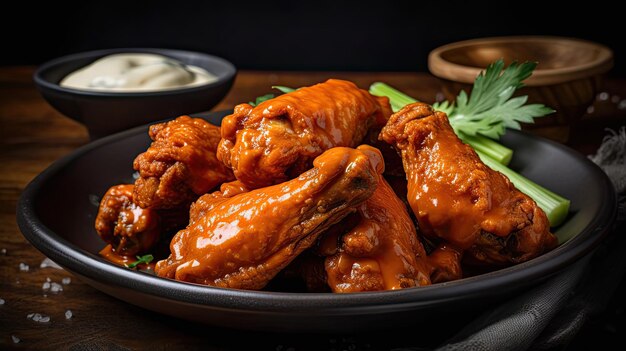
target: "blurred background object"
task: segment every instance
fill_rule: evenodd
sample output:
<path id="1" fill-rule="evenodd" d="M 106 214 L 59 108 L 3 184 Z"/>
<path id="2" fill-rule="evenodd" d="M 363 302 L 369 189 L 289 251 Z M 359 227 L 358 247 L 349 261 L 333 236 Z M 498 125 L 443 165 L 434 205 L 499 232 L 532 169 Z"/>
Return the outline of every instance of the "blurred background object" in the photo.
<path id="1" fill-rule="evenodd" d="M 176 116 L 209 110 L 222 100 L 232 86 L 236 73 L 235 67 L 229 62 L 219 57 L 203 53 L 179 50 L 134 48 L 99 50 L 64 56 L 45 63 L 39 67 L 34 76 L 35 84 L 46 101 L 63 114 L 85 125 L 92 140 L 98 138 L 134 127 Z M 58 83 L 69 74 L 92 63 L 96 60 L 110 55 L 122 53 L 137 53 L 165 55 L 183 64 L 200 67 L 214 76 L 215 81 L 195 86 L 146 91 L 115 91 L 69 88 Z"/>
<path id="2" fill-rule="evenodd" d="M 461 89 L 469 93 L 476 77 L 490 64 L 503 57 L 507 66 L 512 62 L 538 62 L 537 66 L 531 77 L 524 81 L 525 87 L 519 90 L 515 95 L 527 95 L 529 102 L 545 104 L 556 111 L 547 117 L 536 119 L 533 125 L 526 124 L 525 127 L 560 142 L 568 142 L 571 127 L 579 122 L 586 111 L 593 103 L 598 92 L 602 88 L 604 75 L 613 67 L 613 53 L 608 47 L 594 42 L 572 38 L 549 36 L 500 36 L 502 37 L 482 38 L 451 43 L 434 49 L 429 56 L 428 66 L 431 73 L 443 80 L 444 95 L 447 100 L 453 101 Z"/>
<path id="3" fill-rule="evenodd" d="M 100 49 L 131 47 L 149 47 L 188 50 L 217 55 L 233 63 L 238 70 L 287 71 L 341 71 L 428 72 L 427 57 L 432 50 L 443 45 L 469 39 L 502 36 L 535 35 L 569 37 L 595 42 L 612 49 L 616 66 L 607 74 L 619 78 L 626 77 L 626 65 L 618 64 L 626 52 L 620 12 L 610 10 L 615 6 L 608 1 L 599 1 L 583 6 L 570 6 L 533 0 L 517 3 L 506 9 L 498 1 L 480 0 L 465 4 L 446 0 L 433 2 L 389 1 L 340 2 L 323 0 L 312 3 L 281 0 L 272 2 L 180 2 L 175 4 L 160 0 L 148 2 L 111 1 L 73 4 L 43 3 L 35 8 L 27 2 L 15 2 L 15 16 L 32 30 L 23 30 L 4 20 L 0 26 L 5 34 L 5 55 L 0 56 L 0 66 L 39 65 L 51 59 L 69 54 Z M 582 101 L 577 107 L 564 106 L 547 90 L 539 94 L 552 100 L 546 103 L 560 112 L 556 115 L 537 123 L 542 129 L 559 128 L 559 133 L 547 132 L 562 143 L 570 139 L 566 125 L 580 117 L 598 86 L 594 77 L 590 80 L 563 87 L 564 99 Z M 611 99 L 617 99 L 616 107 L 625 98 L 609 93 Z M 414 96 L 421 100 L 432 103 L 432 97 Z M 572 53 L 574 58 L 579 58 L 579 53 Z"/>
<path id="4" fill-rule="evenodd" d="M 281 0 L 269 2 L 217 1 L 205 2 L 176 2 L 157 0 L 148 2 L 111 0 L 92 3 L 63 4 L 56 2 L 44 2 L 35 6 L 29 2 L 13 2 L 13 14 L 31 30 L 25 31 L 5 20 L 0 26 L 5 34 L 4 53 L 0 58 L 0 64 L 40 64 L 52 58 L 83 51 L 117 47 L 157 47 L 206 52 L 228 59 L 239 69 L 268 70 L 401 71 L 427 71 L 427 55 L 435 47 L 462 40 L 484 37 L 519 35 L 551 35 L 573 37 L 599 42 L 614 49 L 617 60 L 626 54 L 626 42 L 623 37 L 623 14 L 609 1 L 597 1 L 579 7 L 535 0 L 527 0 L 504 7 L 502 2 L 479 0 L 468 3 L 444 0 L 427 2 L 405 1 L 374 1 L 344 2 L 324 0 L 305 2 Z M 613 73 L 626 77 L 626 67 L 617 66 Z"/>

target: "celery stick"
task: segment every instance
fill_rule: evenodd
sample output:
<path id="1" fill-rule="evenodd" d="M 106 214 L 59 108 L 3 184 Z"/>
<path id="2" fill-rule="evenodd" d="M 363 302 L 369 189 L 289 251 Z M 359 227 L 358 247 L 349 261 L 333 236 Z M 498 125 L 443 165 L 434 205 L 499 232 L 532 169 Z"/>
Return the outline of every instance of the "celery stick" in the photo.
<path id="1" fill-rule="evenodd" d="M 523 193 L 531 197 L 546 214 L 550 223 L 551 227 L 557 226 L 564 221 L 568 214 L 570 205 L 570 201 L 544 188 L 519 174 L 498 162 L 478 150 L 477 153 L 483 162 L 489 167 L 507 176 L 514 185 Z"/>
<path id="2" fill-rule="evenodd" d="M 381 96 L 385 96 L 389 98 L 390 102 L 393 112 L 397 112 L 402 108 L 407 105 L 418 101 L 394 88 L 384 83 L 380 82 L 374 82 L 370 87 L 369 92 L 373 95 Z"/>
<path id="3" fill-rule="evenodd" d="M 474 136 L 463 133 L 458 133 L 459 138 L 463 141 L 471 146 L 474 150 L 479 151 L 487 155 L 496 161 L 500 163 L 505 166 L 509 164 L 514 151 L 500 144 L 489 138 L 478 135 Z"/>

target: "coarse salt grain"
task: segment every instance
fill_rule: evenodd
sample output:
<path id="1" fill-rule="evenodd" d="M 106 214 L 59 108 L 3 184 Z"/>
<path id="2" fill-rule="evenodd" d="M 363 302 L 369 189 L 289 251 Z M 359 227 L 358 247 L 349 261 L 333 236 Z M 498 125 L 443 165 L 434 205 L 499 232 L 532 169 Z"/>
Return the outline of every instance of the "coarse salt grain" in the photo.
<path id="1" fill-rule="evenodd" d="M 46 278 L 46 282 L 51 282 L 51 278 L 47 277 Z"/>
<path id="2" fill-rule="evenodd" d="M 51 318 L 49 316 L 43 315 L 39 313 L 31 313 L 27 315 L 27 318 L 30 319 L 35 322 L 42 323 L 46 323 L 50 322 Z"/>
<path id="3" fill-rule="evenodd" d="M 42 288 L 44 290 L 49 290 L 51 285 L 50 282 L 47 281 L 43 283 Z"/>
<path id="4" fill-rule="evenodd" d="M 600 92 L 602 93 L 598 94 L 597 99 L 601 101 L 605 101 L 609 99 L 610 96 L 608 92 Z"/>
<path id="5" fill-rule="evenodd" d="M 65 314 L 65 318 L 69 320 L 70 319 L 73 317 L 73 314 L 71 310 L 66 310 Z"/>
<path id="6" fill-rule="evenodd" d="M 63 289 L 62 285 L 55 282 L 52 282 L 50 288 L 50 292 L 56 294 L 63 291 Z"/>
<path id="7" fill-rule="evenodd" d="M 46 268 L 48 267 L 58 269 L 63 269 L 63 268 L 49 258 L 46 258 L 41 262 L 40 267 L 41 268 Z"/>
<path id="8" fill-rule="evenodd" d="M 2 248 L 1 250 L 0 248 L 0 254 L 5 255 L 6 255 L 7 251 L 6 248 Z"/>
<path id="9" fill-rule="evenodd" d="M 91 204 L 96 207 L 99 207 L 100 203 L 100 197 L 96 195 L 90 194 L 88 197 Z M 138 178 L 133 178 L 135 179 L 139 178 L 137 177 Z"/>
<path id="10" fill-rule="evenodd" d="M 11 335 L 11 338 L 13 342 L 14 343 L 16 344 L 20 342 L 21 340 L 20 338 L 14 335 Z"/>
<path id="11" fill-rule="evenodd" d="M 1 298 L 0 299 L 0 305 L 4 305 L 5 304 L 5 300 Z"/>
<path id="12" fill-rule="evenodd" d="M 26 272 L 29 271 L 29 265 L 24 263 L 20 263 L 19 266 L 20 271 Z"/>
<path id="13" fill-rule="evenodd" d="M 69 285 L 71 283 L 71 279 L 70 277 L 66 277 L 62 279 L 62 284 L 65 285 Z"/>

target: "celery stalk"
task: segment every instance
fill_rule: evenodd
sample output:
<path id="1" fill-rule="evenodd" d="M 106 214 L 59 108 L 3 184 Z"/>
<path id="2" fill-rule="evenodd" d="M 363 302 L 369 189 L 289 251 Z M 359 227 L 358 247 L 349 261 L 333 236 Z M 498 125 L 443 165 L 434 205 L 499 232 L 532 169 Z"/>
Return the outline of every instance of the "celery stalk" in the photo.
<path id="1" fill-rule="evenodd" d="M 384 83 L 380 82 L 374 82 L 370 87 L 369 92 L 373 95 L 381 96 L 385 96 L 389 98 L 390 102 L 393 112 L 397 112 L 402 108 L 407 105 L 418 101 L 396 89 Z"/>
<path id="2" fill-rule="evenodd" d="M 514 151 L 506 147 L 489 138 L 478 135 L 474 136 L 463 133 L 457 133 L 460 139 L 471 146 L 474 150 L 482 152 L 501 164 L 507 166 L 510 162 Z"/>
<path id="3" fill-rule="evenodd" d="M 501 173 L 508 177 L 513 184 L 522 192 L 532 198 L 537 204 L 546 214 L 550 223 L 551 227 L 557 226 L 564 221 L 568 214 L 570 205 L 570 201 L 539 185 L 524 177 L 518 173 L 505 166 L 479 151 L 477 153 L 481 159 L 488 167 Z"/>

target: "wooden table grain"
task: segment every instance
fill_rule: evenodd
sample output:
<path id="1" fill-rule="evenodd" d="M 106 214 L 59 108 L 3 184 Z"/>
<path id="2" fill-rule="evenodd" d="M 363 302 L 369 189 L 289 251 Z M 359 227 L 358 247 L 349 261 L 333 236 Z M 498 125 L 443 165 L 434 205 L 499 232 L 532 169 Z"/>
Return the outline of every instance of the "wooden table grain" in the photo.
<path id="1" fill-rule="evenodd" d="M 413 338 L 388 332 L 363 336 L 329 335 L 287 335 L 236 331 L 195 324 L 150 312 L 110 297 L 83 283 L 64 270 L 41 266 L 44 256 L 26 241 L 18 229 L 15 219 L 16 204 L 21 192 L 31 179 L 56 160 L 89 142 L 86 130 L 83 126 L 63 116 L 48 105 L 39 95 L 32 82 L 33 67 L 1 67 L 0 75 L 0 349 L 75 350 L 115 350 L 138 349 L 161 350 L 177 349 L 194 350 L 258 349 L 279 350 L 305 350 L 344 349 L 355 350 L 410 346 Z M 271 85 L 306 86 L 332 77 L 352 80 L 363 88 L 375 81 L 384 81 L 424 101 L 434 101 L 441 88 L 438 80 L 425 73 L 283 72 L 240 71 L 229 95 L 214 110 L 230 109 L 239 102 L 249 101 L 270 91 Z M 590 153 L 601 142 L 605 127 L 616 128 L 626 123 L 626 80 L 612 79 L 607 82 L 606 92 L 596 103 L 594 113 L 585 117 L 585 122 L 570 145 L 584 153 Z M 47 280 L 62 285 L 63 291 L 56 294 L 42 289 Z M 34 312 L 50 318 L 49 322 L 43 323 L 27 316 Z M 71 319 L 65 318 L 68 310 L 72 313 Z M 64 278 L 72 279 L 68 284 L 63 284 Z M 251 341 L 255 347 L 247 347 Z"/>

